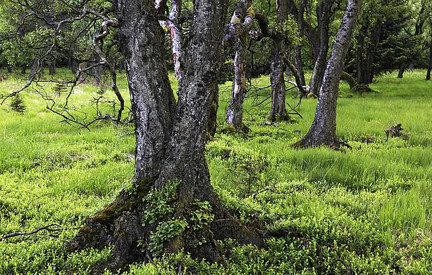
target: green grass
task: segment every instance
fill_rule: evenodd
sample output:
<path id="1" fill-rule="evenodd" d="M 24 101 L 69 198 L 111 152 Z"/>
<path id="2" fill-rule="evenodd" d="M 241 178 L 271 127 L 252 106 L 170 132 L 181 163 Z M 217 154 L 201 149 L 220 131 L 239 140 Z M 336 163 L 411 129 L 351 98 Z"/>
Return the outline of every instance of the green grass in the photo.
<path id="1" fill-rule="evenodd" d="M 219 130 L 214 140 L 208 144 L 207 156 L 213 185 L 228 207 L 232 209 L 242 221 L 259 223 L 268 237 L 266 249 L 259 250 L 250 246 L 239 246 L 230 240 L 220 244 L 221 248 L 231 252 L 223 266 L 194 260 L 187 255 L 173 255 L 150 264 L 139 264 L 131 266 L 129 274 L 175 274 L 181 265 L 185 272 L 205 274 L 286 274 L 294 273 L 317 274 L 336 274 L 350 272 L 368 274 L 385 273 L 432 274 L 432 109 L 432 82 L 423 81 L 424 72 L 416 71 L 406 74 L 404 79 L 397 79 L 395 74 L 383 75 L 371 86 L 378 94 L 357 95 L 349 93 L 347 86 L 342 84 L 338 106 L 338 136 L 352 145 L 353 149 L 337 152 L 324 148 L 296 150 L 289 147 L 307 132 L 313 119 L 316 100 L 304 100 L 299 108 L 304 120 L 294 116 L 295 123 L 279 123 L 275 126 L 261 126 L 268 116 L 269 102 L 254 106 L 269 95 L 269 89 L 250 92 L 245 103 L 245 124 L 252 129 L 248 135 L 229 134 L 224 131 L 224 112 L 230 96 L 230 83 L 221 85 L 219 117 Z M 22 96 L 27 108 L 25 115 L 12 112 L 6 105 L 0 108 L 0 235 L 18 231 L 25 232 L 52 223 L 71 229 L 63 231 L 55 237 L 43 233 L 30 237 L 19 237 L 0 242 L 0 274 L 85 274 L 90 272 L 91 267 L 109 258 L 109 248 L 102 251 L 93 250 L 69 255 L 62 245 L 75 234 L 75 230 L 86 218 L 112 200 L 121 188 L 127 185 L 133 174 L 134 139 L 131 126 L 115 126 L 104 121 L 92 126 L 90 131 L 66 124 L 59 118 L 45 109 L 45 104 L 36 93 L 28 92 Z M 90 103 L 98 94 L 96 87 L 86 84 L 79 87 L 80 92 L 74 95 L 71 105 L 90 114 L 95 113 Z M 386 141 L 384 129 L 401 122 L 410 139 L 392 138 Z M 25 82 L 18 75 L 11 75 L 7 81 L 0 82 L 0 93 L 11 92 Z M 268 86 L 268 76 L 254 80 L 254 85 Z M 127 84 L 123 75 L 119 86 L 127 99 Z M 292 93 L 286 96 L 290 105 L 297 105 Z M 58 78 L 67 77 L 67 71 L 60 71 Z M 105 96 L 113 98 L 108 90 Z"/>

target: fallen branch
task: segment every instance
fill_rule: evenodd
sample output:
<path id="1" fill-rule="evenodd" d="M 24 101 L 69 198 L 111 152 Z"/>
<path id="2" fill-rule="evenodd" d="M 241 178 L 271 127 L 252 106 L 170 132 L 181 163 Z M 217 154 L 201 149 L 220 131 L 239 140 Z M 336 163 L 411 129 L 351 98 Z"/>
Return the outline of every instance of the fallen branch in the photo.
<path id="1" fill-rule="evenodd" d="M 42 226 L 33 230 L 34 231 L 26 232 L 14 232 L 0 237 L 0 242 L 14 237 L 25 236 L 29 236 L 34 235 L 41 231 L 54 232 L 59 232 L 69 230 L 75 230 L 80 228 L 61 228 L 60 225 L 56 224 L 50 224 L 48 225 Z"/>

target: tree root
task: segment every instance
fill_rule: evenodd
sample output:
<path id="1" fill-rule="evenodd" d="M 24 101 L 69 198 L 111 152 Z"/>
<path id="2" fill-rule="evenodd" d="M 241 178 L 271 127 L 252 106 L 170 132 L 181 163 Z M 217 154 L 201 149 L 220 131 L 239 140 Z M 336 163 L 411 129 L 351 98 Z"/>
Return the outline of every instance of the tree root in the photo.
<path id="1" fill-rule="evenodd" d="M 190 254 L 195 258 L 203 258 L 211 262 L 219 262 L 224 258 L 219 251 L 216 240 L 229 238 L 237 240 L 241 244 L 253 244 L 259 247 L 264 247 L 263 235 L 255 228 L 249 228 L 243 225 L 223 207 L 216 195 L 210 194 L 207 201 L 194 200 L 186 202 L 182 201 L 181 196 L 175 195 L 172 200 L 148 188 L 144 188 L 133 194 L 123 191 L 115 201 L 96 214 L 86 220 L 75 238 L 67 244 L 68 251 L 77 251 L 88 248 L 96 248 L 100 249 L 112 245 L 112 258 L 106 263 L 94 268 L 93 273 L 102 273 L 105 269 L 116 271 L 123 268 L 128 264 L 135 262 L 144 261 L 160 256 L 166 253 L 176 253 L 182 251 Z M 165 211 L 167 208 L 172 210 L 162 215 L 157 211 Z M 169 200 L 166 206 L 159 203 L 165 200 Z M 163 200 L 156 201 L 163 196 Z"/>
<path id="2" fill-rule="evenodd" d="M 348 148 L 348 149 L 352 150 L 352 147 L 346 142 L 337 139 L 332 141 L 326 142 L 313 142 L 308 139 L 304 138 L 303 139 L 291 145 L 292 148 L 297 149 L 303 149 L 324 146 L 328 147 L 336 151 L 344 151 L 344 147 Z"/>

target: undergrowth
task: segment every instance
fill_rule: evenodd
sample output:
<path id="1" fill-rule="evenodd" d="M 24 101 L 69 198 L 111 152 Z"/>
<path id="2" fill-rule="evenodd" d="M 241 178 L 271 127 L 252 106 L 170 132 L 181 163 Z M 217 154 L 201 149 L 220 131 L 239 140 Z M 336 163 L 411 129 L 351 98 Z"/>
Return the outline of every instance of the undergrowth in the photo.
<path id="1" fill-rule="evenodd" d="M 340 153 L 326 148 L 295 150 L 290 147 L 307 132 L 313 118 L 316 100 L 304 100 L 299 110 L 305 119 L 293 116 L 295 123 L 263 124 L 269 113 L 269 101 L 256 105 L 268 96 L 269 89 L 250 92 L 245 103 L 245 124 L 252 130 L 247 134 L 232 134 L 220 130 L 207 147 L 207 158 L 214 187 L 226 205 L 244 222 L 260 224 L 268 247 L 260 250 L 252 246 L 240 246 L 230 239 L 219 243 L 227 258 L 221 265 L 194 259 L 183 253 L 163 257 L 150 263 L 131 265 L 127 274 L 176 274 L 180 273 L 213 274 L 336 274 L 349 272 L 366 274 L 387 273 L 432 274 L 432 102 L 429 97 L 432 84 L 423 80 L 423 72 L 415 71 L 398 80 L 394 73 L 381 77 L 371 87 L 381 93 L 360 95 L 351 94 L 343 84 L 338 105 L 338 136 L 353 147 Z M 117 126 L 103 121 L 93 126 L 90 131 L 69 125 L 45 109 L 44 102 L 36 93 L 21 94 L 27 108 L 23 114 L 12 111 L 8 106 L 0 107 L 0 196 L 0 236 L 15 232 L 27 232 L 48 224 L 57 224 L 65 230 L 53 233 L 42 231 L 38 234 L 11 238 L 0 242 L 0 274 L 89 274 L 94 266 L 110 257 L 110 248 L 70 254 L 64 250 L 64 243 L 73 237 L 84 219 L 111 201 L 121 189 L 127 187 L 133 174 L 134 139 L 132 126 Z M 90 111 L 89 102 L 98 95 L 98 89 L 85 83 L 74 96 L 72 106 Z M 223 129 L 224 112 L 230 95 L 230 82 L 221 86 L 218 128 Z M 407 140 L 396 138 L 386 139 L 384 130 L 400 122 L 409 136 Z M 7 81 L 0 82 L 0 93 L 6 93 L 22 85 L 23 81 L 18 77 L 9 76 Z M 204 215 L 206 205 L 200 205 L 191 215 L 201 224 L 211 218 Z M 257 86 L 266 86 L 268 76 L 253 80 Z M 122 77 L 120 87 L 127 99 L 127 82 Z M 286 99 L 291 106 L 295 105 L 297 100 L 290 93 Z M 59 79 L 68 73 L 60 70 Z"/>

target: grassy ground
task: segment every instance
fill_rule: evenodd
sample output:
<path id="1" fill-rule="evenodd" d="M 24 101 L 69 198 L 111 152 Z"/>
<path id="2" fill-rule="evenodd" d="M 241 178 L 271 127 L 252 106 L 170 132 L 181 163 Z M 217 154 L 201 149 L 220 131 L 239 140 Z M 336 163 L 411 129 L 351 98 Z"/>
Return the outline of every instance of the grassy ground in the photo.
<path id="1" fill-rule="evenodd" d="M 181 254 L 158 260 L 154 263 L 131 266 L 129 274 L 175 273 L 179 271 L 207 274 L 275 274 L 279 273 L 332 274 L 352 272 L 369 274 L 384 273 L 432 274 L 432 82 L 423 81 L 423 72 L 410 72 L 402 80 L 391 74 L 379 78 L 371 87 L 381 93 L 361 96 L 350 94 L 343 84 L 338 106 L 338 135 L 352 146 L 352 150 L 337 152 L 324 148 L 293 150 L 290 146 L 307 132 L 313 118 L 316 100 L 303 100 L 300 111 L 304 119 L 293 116 L 295 123 L 281 123 L 271 126 L 262 126 L 269 111 L 269 102 L 254 106 L 268 96 L 270 90 L 251 91 L 246 102 L 245 122 L 252 130 L 246 135 L 225 133 L 223 123 L 224 113 L 229 97 L 230 82 L 221 86 L 219 118 L 219 130 L 215 138 L 208 146 L 207 156 L 214 186 L 227 205 L 245 222 L 254 222 L 262 225 L 268 246 L 264 251 L 250 246 L 239 246 L 231 241 L 222 242 L 220 248 L 231 252 L 223 266 L 195 261 Z M 35 92 L 28 92 L 23 97 L 27 109 L 24 115 L 11 111 L 6 105 L 0 108 L 0 236 L 17 231 L 26 232 L 47 224 L 56 224 L 69 230 L 48 233 L 43 231 L 30 237 L 17 237 L 0 242 L 0 274 L 28 274 L 89 273 L 92 266 L 109 258 L 109 248 L 102 251 L 86 251 L 76 254 L 68 254 L 63 247 L 64 242 L 72 237 L 85 218 L 113 199 L 120 189 L 127 185 L 133 173 L 134 136 L 131 126 L 116 126 L 102 121 L 92 127 L 90 131 L 69 125 L 45 109 L 45 104 Z M 70 107 L 95 113 L 89 104 L 99 91 L 90 85 L 81 85 Z M 386 141 L 384 129 L 401 122 L 410 139 L 393 138 Z M 18 76 L 8 76 L 8 80 L 0 83 L 0 93 L 10 92 L 24 83 Z M 253 81 L 257 85 L 267 86 L 268 77 Z M 126 81 L 122 78 L 120 85 L 126 96 Z M 291 93 L 287 100 L 292 105 L 297 104 Z"/>

